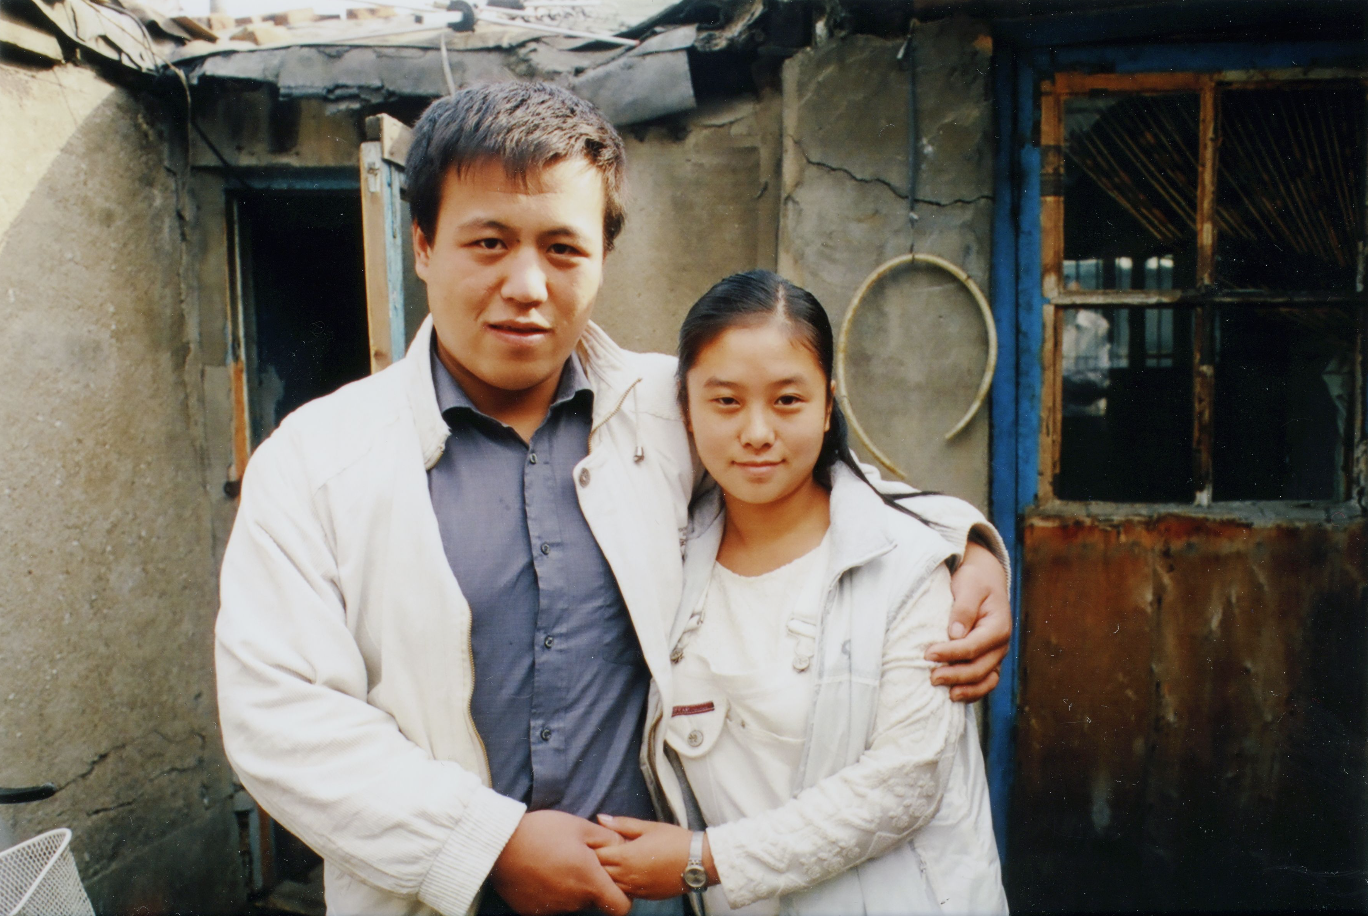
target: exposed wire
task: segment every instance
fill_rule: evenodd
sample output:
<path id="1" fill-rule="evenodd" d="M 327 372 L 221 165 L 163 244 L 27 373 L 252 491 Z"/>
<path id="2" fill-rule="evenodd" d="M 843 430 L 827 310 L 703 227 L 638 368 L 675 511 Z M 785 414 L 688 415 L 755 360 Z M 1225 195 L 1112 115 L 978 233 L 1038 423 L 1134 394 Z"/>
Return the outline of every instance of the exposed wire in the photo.
<path id="1" fill-rule="evenodd" d="M 449 96 L 456 94 L 456 87 L 451 67 L 446 44 L 446 35 L 444 31 L 440 37 L 439 42 L 441 62 Z"/>

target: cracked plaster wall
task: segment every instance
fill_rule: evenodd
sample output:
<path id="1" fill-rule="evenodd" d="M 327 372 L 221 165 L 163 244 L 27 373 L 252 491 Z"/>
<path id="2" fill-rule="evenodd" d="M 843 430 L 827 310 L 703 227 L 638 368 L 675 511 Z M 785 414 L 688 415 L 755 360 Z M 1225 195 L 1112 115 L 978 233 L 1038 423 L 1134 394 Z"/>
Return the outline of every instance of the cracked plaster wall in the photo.
<path id="1" fill-rule="evenodd" d="M 674 353 L 679 324 L 694 301 L 722 276 L 759 267 L 775 269 L 780 177 L 779 92 L 765 89 L 760 94 L 707 105 L 665 124 L 624 130 L 628 167 L 626 227 L 606 261 L 604 284 L 593 315 L 618 342 L 633 349 Z"/>
<path id="2" fill-rule="evenodd" d="M 925 25 L 916 32 L 915 51 L 920 154 L 915 229 L 908 230 L 908 135 L 910 76 L 896 58 L 902 42 L 858 35 L 832 40 L 786 60 L 783 70 L 783 197 L 779 229 L 778 270 L 822 300 L 837 327 L 861 281 L 882 263 L 910 249 L 938 255 L 963 268 L 985 292 L 988 288 L 992 199 L 992 122 L 987 80 L 992 45 L 981 24 L 958 17 Z M 920 487 L 954 493 L 986 509 L 988 494 L 988 419 L 986 406 L 954 440 L 942 440 L 970 405 L 983 373 L 987 350 L 986 329 L 972 298 L 949 273 L 921 266 L 895 272 L 870 291 L 857 316 L 849 347 L 850 393 L 857 416 L 876 444 Z"/>
<path id="3" fill-rule="evenodd" d="M 186 309 L 182 217 L 188 218 L 181 139 L 157 105 L 78 67 L 34 68 L 6 62 L 0 72 L 0 150 L 0 354 L 8 376 L 0 398 L 0 648 L 0 785 L 54 782 L 61 788 L 53 800 L 0 809 L 0 843 L 62 825 L 73 829 L 76 860 L 98 912 L 235 911 L 243 899 L 229 771 L 218 738 L 212 676 L 212 628 L 217 599 L 211 521 L 214 502 L 203 475 L 203 426 L 194 316 Z"/>

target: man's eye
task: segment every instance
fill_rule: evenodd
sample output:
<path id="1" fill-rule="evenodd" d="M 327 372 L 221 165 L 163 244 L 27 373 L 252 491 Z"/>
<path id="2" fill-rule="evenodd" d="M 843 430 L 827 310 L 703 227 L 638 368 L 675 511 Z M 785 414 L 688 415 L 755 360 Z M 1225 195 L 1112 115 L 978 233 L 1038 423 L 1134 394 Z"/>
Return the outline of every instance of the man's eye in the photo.
<path id="1" fill-rule="evenodd" d="M 580 254 L 579 250 L 573 246 L 563 243 L 557 243 L 550 246 L 550 252 L 555 255 L 565 257 L 574 256 Z"/>
<path id="2" fill-rule="evenodd" d="M 495 238 L 485 238 L 476 240 L 473 244 L 477 247 L 486 250 L 496 250 L 502 247 L 502 240 Z"/>

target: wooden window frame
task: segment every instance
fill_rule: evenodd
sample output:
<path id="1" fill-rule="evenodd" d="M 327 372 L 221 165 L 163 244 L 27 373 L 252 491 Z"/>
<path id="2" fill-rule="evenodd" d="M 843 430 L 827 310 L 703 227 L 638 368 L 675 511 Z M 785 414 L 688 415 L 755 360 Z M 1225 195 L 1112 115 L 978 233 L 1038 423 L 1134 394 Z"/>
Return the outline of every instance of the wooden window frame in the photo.
<path id="1" fill-rule="evenodd" d="M 1042 384 L 1037 503 L 1066 505 L 1055 496 L 1062 440 L 1062 350 L 1063 316 L 1065 309 L 1130 307 L 1135 308 L 1191 307 L 1193 315 L 1193 502 L 1182 506 L 1208 507 L 1212 502 L 1215 370 L 1212 353 L 1207 352 L 1208 332 L 1217 307 L 1245 305 L 1325 306 L 1350 305 L 1359 306 L 1355 346 L 1354 385 L 1345 454 L 1346 500 L 1313 501 L 1340 505 L 1368 487 L 1354 456 L 1362 449 L 1365 321 L 1364 290 L 1368 264 L 1368 199 L 1360 229 L 1356 289 L 1349 293 L 1297 292 L 1218 292 L 1215 277 L 1217 235 L 1214 219 L 1218 165 L 1220 91 L 1226 88 L 1273 88 L 1330 81 L 1352 81 L 1368 87 L 1362 71 L 1328 68 L 1319 70 L 1235 71 L 1216 73 L 1097 73 L 1059 72 L 1039 83 L 1039 116 L 1042 315 Z M 1063 280 L 1064 246 L 1064 109 L 1067 98 L 1099 93 L 1136 94 L 1195 93 L 1199 98 L 1196 287 L 1171 290 L 1065 290 Z M 1364 194 L 1368 198 L 1368 178 L 1364 180 Z M 1275 507 L 1283 500 L 1264 501 Z"/>

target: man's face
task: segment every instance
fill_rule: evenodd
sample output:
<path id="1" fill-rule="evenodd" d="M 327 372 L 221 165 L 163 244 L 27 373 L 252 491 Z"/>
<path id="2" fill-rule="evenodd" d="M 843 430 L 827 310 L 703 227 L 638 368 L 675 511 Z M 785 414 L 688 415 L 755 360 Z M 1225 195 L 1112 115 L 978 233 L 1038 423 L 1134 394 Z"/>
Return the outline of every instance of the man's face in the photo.
<path id="1" fill-rule="evenodd" d="M 605 191 L 602 176 L 583 160 L 571 158 L 529 175 L 525 186 L 510 179 L 499 161 L 481 162 L 458 176 L 453 169 L 446 174 L 434 238 L 429 239 L 414 226 L 415 270 L 426 285 L 441 359 L 474 398 L 480 386 L 506 393 L 529 392 L 541 385 L 555 385 L 562 367 L 585 329 L 603 276 Z"/>

